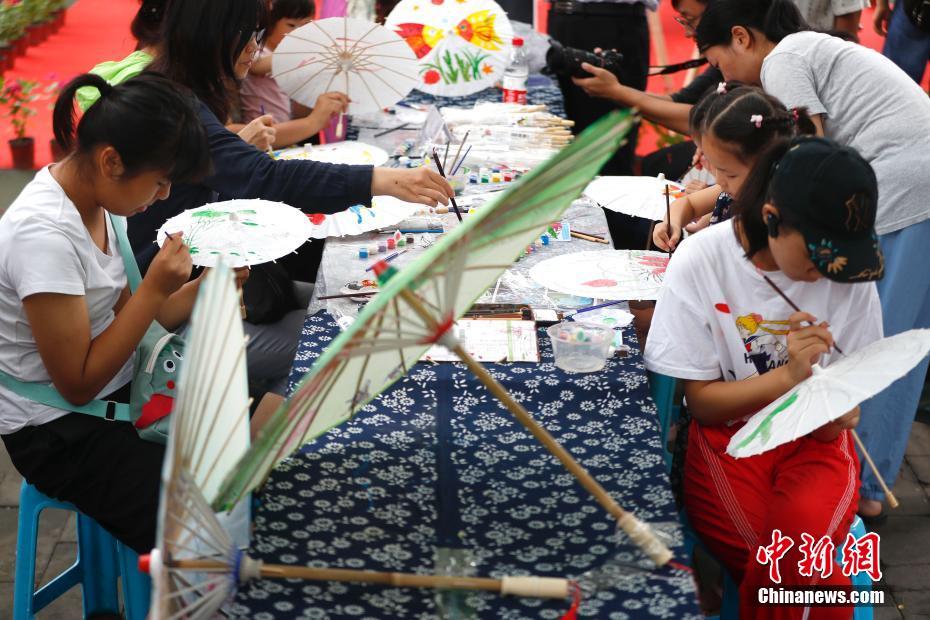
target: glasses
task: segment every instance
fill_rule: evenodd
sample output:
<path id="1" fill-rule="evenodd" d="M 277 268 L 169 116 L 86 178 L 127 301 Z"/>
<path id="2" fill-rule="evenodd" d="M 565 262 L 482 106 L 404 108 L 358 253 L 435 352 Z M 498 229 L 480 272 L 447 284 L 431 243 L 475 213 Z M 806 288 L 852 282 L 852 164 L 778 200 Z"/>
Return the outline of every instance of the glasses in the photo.
<path id="1" fill-rule="evenodd" d="M 700 21 L 700 16 L 691 18 L 679 16 L 675 16 L 674 20 L 688 31 L 693 33 Z"/>

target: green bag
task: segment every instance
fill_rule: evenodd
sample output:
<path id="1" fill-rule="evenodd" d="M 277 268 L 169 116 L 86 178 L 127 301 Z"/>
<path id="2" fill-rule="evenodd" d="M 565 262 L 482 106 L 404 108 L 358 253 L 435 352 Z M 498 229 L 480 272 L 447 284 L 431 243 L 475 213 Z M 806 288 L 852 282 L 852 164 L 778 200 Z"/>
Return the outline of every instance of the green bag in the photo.
<path id="1" fill-rule="evenodd" d="M 140 437 L 146 440 L 164 444 L 167 438 L 170 420 L 169 415 L 173 407 L 176 390 L 176 381 L 183 358 L 184 340 L 179 336 L 164 329 L 157 321 L 153 321 L 135 352 L 130 404 L 98 400 L 92 401 L 83 406 L 75 406 L 62 397 L 56 389 L 49 384 L 22 382 L 0 371 L 0 384 L 21 397 L 52 407 L 102 418 L 107 420 L 133 423 Z M 115 232 L 131 292 L 136 291 L 142 279 L 126 233 L 126 222 L 124 217 L 108 214 Z"/>

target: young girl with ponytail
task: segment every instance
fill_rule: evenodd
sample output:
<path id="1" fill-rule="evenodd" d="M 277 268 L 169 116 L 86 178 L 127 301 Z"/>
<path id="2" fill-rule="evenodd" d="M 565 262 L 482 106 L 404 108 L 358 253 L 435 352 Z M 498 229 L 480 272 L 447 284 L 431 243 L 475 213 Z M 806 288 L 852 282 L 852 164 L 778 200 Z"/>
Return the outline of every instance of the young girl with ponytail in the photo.
<path id="1" fill-rule="evenodd" d="M 51 383 L 69 404 L 80 406 L 97 399 L 128 403 L 133 353 L 154 319 L 170 330 L 188 319 L 200 281 L 188 282 L 193 263 L 179 235 L 163 244 L 135 294 L 131 294 L 114 226 L 125 226 L 124 218 L 141 212 L 170 194 L 172 183 L 197 182 L 210 172 L 209 146 L 191 94 L 162 77 L 147 74 L 113 87 L 99 76 L 88 74 L 74 79 L 61 93 L 53 110 L 56 140 L 73 152 L 62 162 L 40 170 L 0 219 L 0 371 L 20 382 Z M 153 548 L 163 446 L 140 439 L 131 423 L 111 421 L 40 404 L 0 386 L 0 432 L 14 466 L 32 485 L 51 497 L 70 502 L 139 553 Z M 100 96 L 75 126 L 73 98 L 80 87 L 98 88 Z"/>
<path id="2" fill-rule="evenodd" d="M 820 134 L 858 151 L 874 169 L 879 187 L 878 215 L 875 225 L 886 260 L 886 277 L 878 284 L 885 333 L 889 336 L 914 328 L 930 328 L 930 271 L 921 259 L 930 227 L 930 97 L 894 63 L 873 50 L 823 34 L 810 32 L 791 0 L 716 0 L 708 6 L 697 29 L 697 45 L 713 66 L 719 67 L 726 78 L 758 84 L 789 106 L 806 106 Z M 877 464 L 886 483 L 891 487 L 897 477 L 927 371 L 926 359 L 907 375 L 864 405 L 860 436 Z M 875 518 L 881 514 L 882 489 L 868 467 L 863 474 L 861 516 Z"/>
<path id="3" fill-rule="evenodd" d="M 697 145 L 704 150 L 704 156 L 710 167 L 715 169 L 717 184 L 675 200 L 670 207 L 671 225 L 666 221 L 654 228 L 653 239 L 655 245 L 664 250 L 674 250 L 680 242 L 683 228 L 692 221 L 711 213 L 711 225 L 729 219 L 732 200 L 738 195 L 743 182 L 759 155 L 774 142 L 800 134 L 814 134 L 815 129 L 804 108 L 788 110 L 780 101 L 758 88 L 731 82 L 721 84 L 693 107 L 689 119 L 692 137 Z"/>

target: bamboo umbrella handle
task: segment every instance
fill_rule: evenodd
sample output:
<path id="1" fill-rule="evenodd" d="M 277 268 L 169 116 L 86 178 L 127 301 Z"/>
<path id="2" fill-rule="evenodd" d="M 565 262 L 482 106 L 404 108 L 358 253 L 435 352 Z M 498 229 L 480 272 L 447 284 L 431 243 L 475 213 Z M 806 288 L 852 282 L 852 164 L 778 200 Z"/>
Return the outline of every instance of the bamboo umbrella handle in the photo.
<path id="1" fill-rule="evenodd" d="M 888 501 L 890 507 L 894 509 L 898 507 L 899 503 L 895 496 L 885 483 L 874 462 L 855 429 L 851 429 L 853 437 L 863 456 L 872 470 L 882 489 Z"/>
<path id="2" fill-rule="evenodd" d="M 452 350 L 467 367 L 484 385 L 561 463 L 592 496 L 617 520 L 618 524 L 657 566 L 662 566 L 671 560 L 673 556 L 669 549 L 658 539 L 648 526 L 619 506 L 607 492 L 571 455 L 567 450 L 563 447 L 513 398 L 511 394 L 492 377 L 485 367 L 477 361 L 458 343 L 445 343 L 440 340 L 441 344 Z M 438 329 L 438 323 L 421 301 L 412 291 L 404 289 L 399 294 L 431 329 Z"/>
<path id="3" fill-rule="evenodd" d="M 239 582 L 260 578 L 300 579 L 314 581 L 328 581 L 377 584 L 392 587 L 445 589 L 454 590 L 488 591 L 512 596 L 539 598 L 567 598 L 570 592 L 570 583 L 567 579 L 546 577 L 505 577 L 501 579 L 434 575 L 424 575 L 408 573 L 368 571 L 331 568 L 318 568 L 284 565 L 266 565 L 247 556 L 241 557 Z M 214 560 L 197 560 L 190 559 L 172 561 L 170 567 L 208 572 L 230 572 L 230 566 L 226 563 Z"/>

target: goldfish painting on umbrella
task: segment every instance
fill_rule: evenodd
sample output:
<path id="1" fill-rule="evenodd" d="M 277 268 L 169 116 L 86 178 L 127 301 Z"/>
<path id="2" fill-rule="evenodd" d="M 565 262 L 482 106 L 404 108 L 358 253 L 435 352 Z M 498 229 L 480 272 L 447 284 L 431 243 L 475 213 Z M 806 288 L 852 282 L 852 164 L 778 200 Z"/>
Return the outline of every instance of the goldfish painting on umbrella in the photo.
<path id="1" fill-rule="evenodd" d="M 440 95 L 466 95 L 491 86 L 501 77 L 508 58 L 512 29 L 504 11 L 491 0 L 402 0 L 387 19 L 386 25 L 406 41 L 420 62 L 421 91 Z"/>

